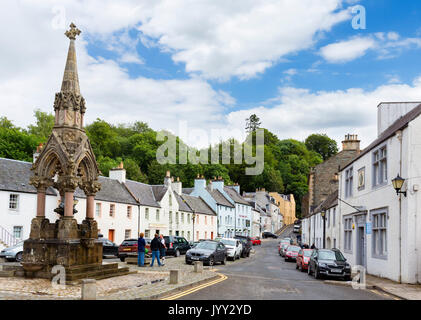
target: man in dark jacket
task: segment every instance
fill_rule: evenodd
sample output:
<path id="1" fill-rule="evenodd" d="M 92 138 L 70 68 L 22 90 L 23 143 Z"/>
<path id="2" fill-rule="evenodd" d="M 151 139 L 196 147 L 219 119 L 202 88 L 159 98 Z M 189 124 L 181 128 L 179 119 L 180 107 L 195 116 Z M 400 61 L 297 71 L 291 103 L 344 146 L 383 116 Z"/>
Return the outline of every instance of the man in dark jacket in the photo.
<path id="1" fill-rule="evenodd" d="M 146 242 L 144 238 L 144 234 L 142 233 L 140 233 L 138 240 L 138 266 L 140 267 L 144 267 L 144 262 L 145 252 Z"/>
<path id="2" fill-rule="evenodd" d="M 160 261 L 160 249 L 162 245 L 158 234 L 155 234 L 154 238 L 151 242 L 151 243 L 152 259 L 150 267 L 154 267 L 153 266 L 155 259 L 157 260 L 159 266 L 163 266 L 162 265 Z"/>

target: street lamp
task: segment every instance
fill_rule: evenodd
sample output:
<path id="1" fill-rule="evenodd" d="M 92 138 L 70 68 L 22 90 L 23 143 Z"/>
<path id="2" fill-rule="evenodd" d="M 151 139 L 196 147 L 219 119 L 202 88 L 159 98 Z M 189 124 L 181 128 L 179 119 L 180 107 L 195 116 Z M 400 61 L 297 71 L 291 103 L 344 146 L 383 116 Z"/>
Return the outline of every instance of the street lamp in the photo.
<path id="1" fill-rule="evenodd" d="M 323 247 L 325 250 L 326 246 L 326 235 L 325 237 L 326 231 L 326 212 L 324 209 L 321 213 L 321 215 L 323 219 Z"/>
<path id="2" fill-rule="evenodd" d="M 392 180 L 392 184 L 393 186 L 396 191 L 397 195 L 402 194 L 406 197 L 407 196 L 407 192 L 405 191 L 401 191 L 403 185 L 405 181 L 405 179 L 401 178 L 399 174 L 398 174 L 396 178 Z"/>

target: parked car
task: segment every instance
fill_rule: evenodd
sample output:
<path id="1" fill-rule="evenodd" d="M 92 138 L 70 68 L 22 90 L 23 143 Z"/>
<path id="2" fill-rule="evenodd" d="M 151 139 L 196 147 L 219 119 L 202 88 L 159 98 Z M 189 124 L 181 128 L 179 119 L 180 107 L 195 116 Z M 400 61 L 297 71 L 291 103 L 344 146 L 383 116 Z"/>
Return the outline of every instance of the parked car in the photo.
<path id="1" fill-rule="evenodd" d="M 261 242 L 260 237 L 252 237 L 251 239 L 253 247 L 255 245 L 261 245 Z"/>
<path id="2" fill-rule="evenodd" d="M 118 257 L 119 251 L 119 246 L 106 238 L 102 237 L 99 237 L 98 240 L 99 241 L 103 244 L 103 258 L 110 257 Z"/>
<path id="3" fill-rule="evenodd" d="M 293 244 L 293 239 L 289 237 L 285 237 L 287 238 L 283 238 L 282 237 L 281 242 L 286 242 L 290 244 Z"/>
<path id="4" fill-rule="evenodd" d="M 227 249 L 227 258 L 233 260 L 240 259 L 243 248 L 240 240 L 232 238 L 224 238 L 219 241 L 224 244 Z"/>
<path id="5" fill-rule="evenodd" d="M 251 238 L 247 236 L 236 235 L 234 238 L 240 240 L 242 244 L 242 246 L 241 257 L 245 258 L 250 256 L 250 252 L 252 248 L 253 244 L 252 246 Z"/>
<path id="6" fill-rule="evenodd" d="M 267 238 L 272 238 L 276 239 L 279 237 L 271 232 L 263 232 L 262 237 L 262 238 L 266 239 Z"/>
<path id="7" fill-rule="evenodd" d="M 291 260 L 295 261 L 298 255 L 298 252 L 302 249 L 298 246 L 294 245 L 289 245 L 285 250 L 284 256 L 285 260 L 286 261 L 291 261 Z"/>
<path id="8" fill-rule="evenodd" d="M 165 242 L 167 248 L 166 251 L 166 255 L 171 255 L 177 257 L 178 257 L 182 254 L 185 254 L 190 248 L 191 250 L 191 246 L 187 240 L 183 237 L 177 236 L 164 236 Z"/>
<path id="9" fill-rule="evenodd" d="M 310 256 L 311 256 L 313 250 L 311 249 L 301 249 L 298 254 L 296 261 L 296 269 L 298 269 L 303 272 L 308 269 L 308 265 L 310 260 Z"/>
<path id="10" fill-rule="evenodd" d="M 138 239 L 125 239 L 120 245 L 118 249 L 118 257 L 123 263 L 127 257 L 130 256 L 137 257 L 138 251 Z M 145 237 L 146 244 L 145 249 L 146 256 L 149 256 L 151 253 L 150 249 L 150 245 L 151 239 L 146 239 Z"/>
<path id="11" fill-rule="evenodd" d="M 285 251 L 285 250 L 290 244 L 290 242 L 284 242 L 286 241 L 282 242 L 281 242 L 278 248 L 278 251 L 281 256 L 284 257 Z"/>
<path id="12" fill-rule="evenodd" d="M 227 250 L 225 246 L 222 242 L 212 241 L 200 241 L 195 247 L 191 249 L 186 252 L 185 260 L 186 264 L 191 264 L 195 261 L 201 261 L 205 264 L 211 266 L 217 262 L 221 262 L 221 264 L 225 264 L 227 257 Z"/>
<path id="13" fill-rule="evenodd" d="M 3 249 L 0 253 L 0 258 L 3 258 L 7 260 L 5 261 L 15 261 L 19 262 L 22 261 L 22 258 L 24 241 L 20 241 L 22 242 L 19 242 L 13 246 Z"/>
<path id="14" fill-rule="evenodd" d="M 343 255 L 340 250 L 336 249 L 314 249 L 310 258 L 308 269 L 308 275 L 314 274 L 315 279 L 319 279 L 323 276 L 339 278 L 342 278 L 347 281 L 351 281 L 351 268 L 350 264 L 346 262 L 346 259 Z"/>

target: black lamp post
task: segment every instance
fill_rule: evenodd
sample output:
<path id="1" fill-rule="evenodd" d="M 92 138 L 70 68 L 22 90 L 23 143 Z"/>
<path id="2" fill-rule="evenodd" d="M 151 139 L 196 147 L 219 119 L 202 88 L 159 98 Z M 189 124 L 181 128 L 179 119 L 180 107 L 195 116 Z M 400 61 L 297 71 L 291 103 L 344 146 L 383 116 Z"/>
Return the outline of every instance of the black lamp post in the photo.
<path id="1" fill-rule="evenodd" d="M 323 247 L 325 250 L 326 246 L 326 235 L 325 237 L 326 231 L 326 211 L 323 210 L 321 213 L 321 214 L 323 221 Z"/>
<path id="2" fill-rule="evenodd" d="M 396 191 L 397 195 L 402 194 L 406 197 L 407 196 L 407 192 L 405 191 L 401 191 L 403 185 L 405 181 L 405 179 L 401 178 L 399 174 L 398 174 L 396 178 L 392 180 L 392 184 L 393 186 Z"/>

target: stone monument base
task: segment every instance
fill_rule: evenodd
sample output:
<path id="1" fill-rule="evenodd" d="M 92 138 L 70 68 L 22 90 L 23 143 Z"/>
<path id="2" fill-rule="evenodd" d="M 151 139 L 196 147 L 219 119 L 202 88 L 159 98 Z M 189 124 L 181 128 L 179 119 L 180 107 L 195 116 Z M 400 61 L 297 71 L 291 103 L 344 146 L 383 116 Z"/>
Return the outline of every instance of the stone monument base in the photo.
<path id="1" fill-rule="evenodd" d="M 79 225 L 75 218 L 62 217 L 54 223 L 49 223 L 49 220 L 44 218 L 33 218 L 31 225 L 31 231 L 30 238 L 24 241 L 22 265 L 24 276 L 30 278 L 40 278 L 51 279 L 57 274 L 63 270 L 59 268 L 63 266 L 66 273 L 66 280 L 71 281 L 87 278 L 91 278 L 100 279 L 105 277 L 124 274 L 128 274 L 128 268 L 123 268 L 119 269 L 117 263 L 107 264 L 102 264 L 103 252 L 102 243 L 97 240 L 98 234 L 96 221 L 92 220 L 85 220 Z"/>

